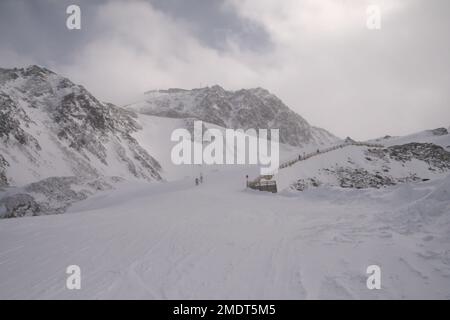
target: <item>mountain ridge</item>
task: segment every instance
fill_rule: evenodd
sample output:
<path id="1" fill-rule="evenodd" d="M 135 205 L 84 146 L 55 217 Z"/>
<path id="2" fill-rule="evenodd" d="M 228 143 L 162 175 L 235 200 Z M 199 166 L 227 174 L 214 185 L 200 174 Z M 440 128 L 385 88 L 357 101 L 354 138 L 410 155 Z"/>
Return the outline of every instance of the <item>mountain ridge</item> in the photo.
<path id="1" fill-rule="evenodd" d="M 302 116 L 292 110 L 280 99 L 266 89 L 260 87 L 248 89 L 241 89 L 233 91 L 226 90 L 218 85 L 208 87 L 192 89 L 171 88 L 163 90 L 155 90 L 147 91 L 143 101 L 124 106 L 138 113 L 175 118 L 196 118 L 200 120 L 228 128 L 245 130 L 250 128 L 273 129 L 280 129 L 280 142 L 299 147 L 303 147 L 307 145 L 328 145 L 341 140 L 324 129 L 310 125 Z"/>

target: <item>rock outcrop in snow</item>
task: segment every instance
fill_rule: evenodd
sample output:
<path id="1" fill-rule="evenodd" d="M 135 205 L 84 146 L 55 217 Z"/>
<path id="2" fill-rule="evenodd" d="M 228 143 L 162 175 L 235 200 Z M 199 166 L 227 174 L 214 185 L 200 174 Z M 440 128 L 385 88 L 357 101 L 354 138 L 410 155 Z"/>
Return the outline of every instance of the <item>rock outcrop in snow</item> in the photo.
<path id="1" fill-rule="evenodd" d="M 397 145 L 382 149 L 369 149 L 367 154 L 373 155 L 382 159 L 386 159 L 387 158 L 404 163 L 409 162 L 415 159 L 426 162 L 429 166 L 429 170 L 437 170 L 442 172 L 450 169 L 450 152 L 446 151 L 443 147 L 430 143 L 410 143 L 402 145 Z"/>
<path id="2" fill-rule="evenodd" d="M 6 169 L 6 168 L 9 164 L 8 163 L 3 157 L 0 153 L 0 187 L 5 186 L 8 184 L 7 178 L 5 173 Z"/>
<path id="3" fill-rule="evenodd" d="M 418 143 L 412 142 L 407 144 L 390 146 L 385 148 L 373 148 L 362 145 L 351 145 L 301 161 L 289 167 L 280 170 L 276 178 L 281 189 L 289 188 L 300 191 L 313 187 L 326 186 L 334 186 L 357 189 L 370 188 L 378 188 L 395 185 L 399 183 L 425 181 L 446 176 L 450 171 L 450 153 L 441 146 L 431 143 Z M 450 134 L 445 137 L 450 141 Z"/>
<path id="4" fill-rule="evenodd" d="M 287 107 L 279 98 L 262 88 L 248 89 L 243 89 L 236 91 L 228 91 L 219 86 L 215 86 L 191 90 L 175 89 L 152 91 L 147 92 L 144 101 L 127 106 L 129 108 L 140 113 L 165 117 L 180 118 L 194 118 L 226 128 L 241 129 L 257 128 L 266 129 L 280 129 L 280 142 L 294 146 L 317 145 L 328 145 L 340 140 L 324 129 L 311 126 L 305 119 Z"/>
<path id="5" fill-rule="evenodd" d="M 64 213 L 67 208 L 75 202 L 83 200 L 99 191 L 111 190 L 115 184 L 124 180 L 117 177 L 101 177 L 90 180 L 80 177 L 50 177 L 37 182 L 32 183 L 23 187 L 11 187 L 4 193 L 0 199 L 0 218 L 9 218 L 55 214 Z"/>

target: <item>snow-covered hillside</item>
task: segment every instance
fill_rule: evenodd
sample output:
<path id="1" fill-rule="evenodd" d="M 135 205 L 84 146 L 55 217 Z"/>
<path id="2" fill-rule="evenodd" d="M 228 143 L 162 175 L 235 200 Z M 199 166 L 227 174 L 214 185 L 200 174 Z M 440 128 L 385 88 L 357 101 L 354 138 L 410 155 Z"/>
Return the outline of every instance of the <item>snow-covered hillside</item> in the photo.
<path id="1" fill-rule="evenodd" d="M 27 68 L 17 69 L 0 69 L 0 149 L 2 157 L 0 161 L 0 180 L 3 185 L 6 177 L 8 185 L 21 186 L 42 179 L 55 176 L 74 176 L 92 179 L 101 176 L 116 176 L 128 179 L 160 180 L 159 165 L 137 142 L 130 134 L 139 129 L 132 113 L 113 105 L 100 102 L 84 88 L 44 68 L 32 66 Z"/>
<path id="2" fill-rule="evenodd" d="M 431 130 L 427 130 L 404 136 L 387 136 L 369 141 L 372 142 L 380 143 L 386 146 L 389 146 L 405 144 L 413 142 L 422 143 L 432 143 L 441 146 L 450 152 L 450 142 L 449 133 L 448 129 L 444 128 L 439 128 Z"/>
<path id="3" fill-rule="evenodd" d="M 445 177 L 450 171 L 450 148 L 445 148 L 440 145 L 450 146 L 450 134 L 447 133 L 439 136 L 418 134 L 420 143 L 414 142 L 414 137 L 398 138 L 390 142 L 391 146 L 381 148 L 362 145 L 347 145 L 332 151 L 318 154 L 280 170 L 275 178 L 278 184 L 279 189 L 289 188 L 301 191 L 311 187 L 328 186 L 337 186 L 347 188 L 379 188 L 407 182 L 420 182 Z M 439 139 L 439 145 L 432 143 Z M 395 142 L 404 144 L 397 145 Z M 385 140 L 375 142 L 384 142 Z"/>
<path id="4" fill-rule="evenodd" d="M 250 89 L 243 89 L 236 91 L 227 91 L 216 84 L 215 86 L 191 90 L 177 89 L 150 91 L 146 93 L 143 101 L 129 105 L 128 108 L 140 113 L 175 118 L 194 118 L 226 128 L 241 129 L 272 129 L 280 129 L 280 142 L 301 147 L 308 145 L 320 146 L 333 144 L 340 139 L 323 129 L 311 126 L 306 120 L 286 106 L 279 98 L 262 88 Z"/>
<path id="5" fill-rule="evenodd" d="M 161 175 L 166 180 L 172 181 L 195 176 L 202 172 L 206 173 L 221 170 L 227 167 L 226 165 L 176 165 L 172 162 L 171 155 L 172 148 L 178 143 L 170 140 L 172 132 L 177 129 L 183 128 L 191 132 L 192 137 L 194 137 L 194 119 L 190 118 L 181 119 L 175 118 L 169 118 L 142 114 L 138 114 L 136 120 L 141 129 L 133 133 L 133 136 L 148 153 L 153 155 L 156 160 L 161 164 Z M 284 144 L 279 144 L 280 162 L 290 159 L 303 150 L 310 150 L 315 147 L 309 145 L 308 148 L 304 149 Z M 239 145 L 232 145 L 231 142 L 224 139 L 224 150 L 234 148 L 236 152 L 248 153 L 248 144 L 243 148 Z M 217 129 L 221 131 L 224 137 L 226 128 L 203 121 L 203 133 L 209 129 Z M 237 135 L 248 137 L 247 135 L 238 132 Z M 193 141 L 194 144 L 202 143 L 198 141 Z"/>

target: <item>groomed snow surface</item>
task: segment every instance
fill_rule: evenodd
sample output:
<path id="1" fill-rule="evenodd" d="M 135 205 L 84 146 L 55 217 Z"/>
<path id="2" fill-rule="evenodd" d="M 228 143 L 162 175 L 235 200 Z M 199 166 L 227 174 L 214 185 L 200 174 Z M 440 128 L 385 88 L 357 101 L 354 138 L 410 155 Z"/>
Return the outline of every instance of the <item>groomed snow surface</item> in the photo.
<path id="1" fill-rule="evenodd" d="M 0 299 L 82 299 L 136 298 L 153 299 L 355 299 L 450 298 L 450 177 L 414 184 L 404 184 L 382 189 L 355 190 L 323 187 L 299 192 L 264 193 L 245 189 L 245 174 L 257 175 L 257 169 L 234 166 L 206 175 L 204 184 L 196 187 L 191 178 L 162 183 L 127 182 L 74 205 L 67 214 L 1 220 L 0 225 Z M 373 264 L 381 266 L 382 290 L 369 290 L 366 286 L 366 267 Z M 66 290 L 66 267 L 75 264 L 81 267 L 81 290 Z"/>

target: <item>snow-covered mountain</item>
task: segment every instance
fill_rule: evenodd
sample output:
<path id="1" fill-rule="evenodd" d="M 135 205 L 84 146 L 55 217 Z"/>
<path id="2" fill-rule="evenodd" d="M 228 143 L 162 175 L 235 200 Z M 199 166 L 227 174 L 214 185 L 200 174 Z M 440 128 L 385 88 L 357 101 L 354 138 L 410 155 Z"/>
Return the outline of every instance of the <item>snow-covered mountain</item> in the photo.
<path id="1" fill-rule="evenodd" d="M 46 178 L 57 176 L 74 176 L 92 179 L 101 176 L 115 176 L 127 179 L 137 178 L 151 180 L 160 180 L 160 164 L 144 150 L 131 134 L 141 128 L 135 120 L 136 115 L 129 111 L 113 105 L 99 101 L 83 87 L 47 69 L 37 66 L 31 66 L 26 68 L 0 69 L 0 185 L 20 186 Z"/>
<path id="2" fill-rule="evenodd" d="M 302 147 L 306 145 L 329 145 L 340 140 L 326 130 L 312 126 L 302 117 L 290 109 L 278 98 L 263 88 L 243 89 L 236 91 L 228 91 L 219 86 L 215 86 L 191 90 L 175 89 L 152 91 L 147 92 L 143 101 L 126 106 L 130 109 L 140 113 L 165 117 L 180 118 L 194 118 L 226 128 L 241 129 L 257 128 L 266 129 L 280 129 L 280 142 L 294 146 Z"/>

